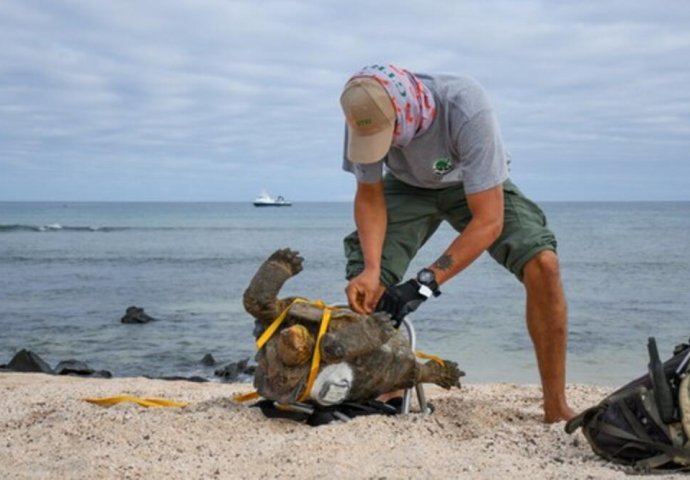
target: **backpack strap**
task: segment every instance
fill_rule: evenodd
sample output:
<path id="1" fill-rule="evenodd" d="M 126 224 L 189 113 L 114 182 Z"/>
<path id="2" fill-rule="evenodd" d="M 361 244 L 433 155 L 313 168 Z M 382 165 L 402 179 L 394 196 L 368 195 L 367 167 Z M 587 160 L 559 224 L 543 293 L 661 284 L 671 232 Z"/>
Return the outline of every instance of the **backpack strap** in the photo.
<path id="1" fill-rule="evenodd" d="M 577 429 L 581 427 L 586 423 L 588 423 L 590 418 L 602 409 L 602 403 L 593 407 L 591 407 L 583 411 L 579 414 L 571 419 L 567 422 L 564 428 L 566 433 L 570 434 L 574 433 Z"/>
<path id="2" fill-rule="evenodd" d="M 652 440 L 643 426 L 638 420 L 627 405 L 623 402 L 619 403 L 619 408 L 624 417 L 636 435 L 640 438 L 646 441 L 650 441 Z"/>
<path id="3" fill-rule="evenodd" d="M 681 415 L 681 420 L 683 428 L 687 437 L 690 438 L 690 374 L 687 374 L 682 380 L 679 387 L 679 407 Z"/>

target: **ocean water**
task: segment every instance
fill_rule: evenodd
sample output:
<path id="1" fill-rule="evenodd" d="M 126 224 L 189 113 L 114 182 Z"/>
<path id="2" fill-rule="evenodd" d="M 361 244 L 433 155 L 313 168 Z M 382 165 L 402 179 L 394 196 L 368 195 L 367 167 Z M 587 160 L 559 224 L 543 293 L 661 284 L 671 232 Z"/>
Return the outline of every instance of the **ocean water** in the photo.
<path id="1" fill-rule="evenodd" d="M 259 265 L 277 248 L 292 247 L 305 257 L 305 270 L 286 284 L 282 293 L 337 303 L 346 302 L 342 238 L 354 228 L 349 203 L 296 203 L 290 208 L 255 208 L 249 203 L 0 203 L 0 363 L 6 363 L 20 348 L 32 349 L 53 365 L 64 359 L 75 358 L 119 376 L 213 375 L 213 367 L 202 367 L 198 361 L 209 352 L 221 363 L 253 356 L 252 319 L 244 311 L 240 297 Z M 674 345 L 690 338 L 690 202 L 660 203 L 541 203 L 558 238 L 563 280 L 569 304 L 568 381 L 616 386 L 646 372 L 646 337 L 656 336 L 663 357 L 669 355 Z M 413 316 L 419 349 L 457 361 L 467 373 L 466 382 L 538 382 L 536 363 L 524 320 L 524 293 L 522 285 L 485 254 L 463 273 L 444 286 L 442 296 L 425 303 Z M 422 250 L 410 267 L 410 274 L 435 260 L 456 234 L 443 226 Z M 119 320 L 130 305 L 140 306 L 159 321 L 143 325 L 123 325 Z"/>

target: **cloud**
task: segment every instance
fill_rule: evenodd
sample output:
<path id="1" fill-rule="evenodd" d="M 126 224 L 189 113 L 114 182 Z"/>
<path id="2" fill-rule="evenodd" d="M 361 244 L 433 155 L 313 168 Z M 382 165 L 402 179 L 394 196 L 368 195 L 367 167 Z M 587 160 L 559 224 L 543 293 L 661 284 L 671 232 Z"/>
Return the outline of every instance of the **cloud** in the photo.
<path id="1" fill-rule="evenodd" d="M 513 156 L 512 175 L 523 188 L 539 199 L 586 199 L 593 195 L 611 197 L 602 179 L 616 183 L 615 199 L 688 199 L 687 169 L 690 123 L 688 114 L 690 74 L 690 7 L 683 2 L 586 1 L 577 3 L 528 1 L 453 2 L 389 1 L 376 2 L 240 1 L 221 0 L 88 2 L 68 1 L 37 3 L 10 0 L 0 3 L 0 183 L 0 200 L 57 199 L 76 200 L 247 200 L 264 187 L 297 200 L 350 199 L 355 181 L 340 169 L 343 123 L 338 103 L 339 91 L 351 72 L 373 61 L 390 61 L 415 71 L 470 74 L 484 84 L 498 111 L 506 143 Z"/>

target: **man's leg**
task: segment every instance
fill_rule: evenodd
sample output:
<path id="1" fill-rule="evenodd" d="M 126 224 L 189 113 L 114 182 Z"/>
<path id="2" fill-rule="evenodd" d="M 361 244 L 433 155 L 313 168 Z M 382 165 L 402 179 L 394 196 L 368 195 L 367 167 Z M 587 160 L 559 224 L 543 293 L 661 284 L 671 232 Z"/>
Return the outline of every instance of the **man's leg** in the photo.
<path id="1" fill-rule="evenodd" d="M 567 338 L 567 304 L 561 282 L 558 258 L 553 251 L 547 250 L 539 253 L 526 263 L 523 272 L 523 280 L 526 291 L 526 309 L 527 327 L 534 346 L 543 390 L 545 422 L 551 423 L 572 418 L 576 414 L 567 404 L 565 392 L 565 381 Z"/>
<path id="2" fill-rule="evenodd" d="M 525 286 L 527 299 L 526 306 L 527 327 L 534 346 L 544 394 L 544 418 L 547 423 L 571 418 L 575 414 L 568 406 L 565 395 L 565 368 L 567 333 L 567 307 L 560 277 L 556 237 L 548 227 L 546 218 L 539 206 L 524 196 L 513 183 L 507 180 L 504 184 L 505 213 L 503 233 L 489 249 L 491 256 L 515 275 Z"/>

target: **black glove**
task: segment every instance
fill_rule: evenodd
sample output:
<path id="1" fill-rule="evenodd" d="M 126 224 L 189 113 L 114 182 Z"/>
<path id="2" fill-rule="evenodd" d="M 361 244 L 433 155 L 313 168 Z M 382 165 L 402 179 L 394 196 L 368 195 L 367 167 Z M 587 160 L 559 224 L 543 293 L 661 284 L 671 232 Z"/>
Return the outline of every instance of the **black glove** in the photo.
<path id="1" fill-rule="evenodd" d="M 383 294 L 376 306 L 375 311 L 377 312 L 381 311 L 390 314 L 396 328 L 398 329 L 404 317 L 418 308 L 428 297 L 419 292 L 421 285 L 416 279 L 410 279 L 407 282 L 388 287 Z"/>

